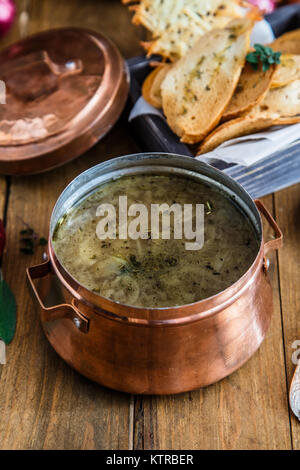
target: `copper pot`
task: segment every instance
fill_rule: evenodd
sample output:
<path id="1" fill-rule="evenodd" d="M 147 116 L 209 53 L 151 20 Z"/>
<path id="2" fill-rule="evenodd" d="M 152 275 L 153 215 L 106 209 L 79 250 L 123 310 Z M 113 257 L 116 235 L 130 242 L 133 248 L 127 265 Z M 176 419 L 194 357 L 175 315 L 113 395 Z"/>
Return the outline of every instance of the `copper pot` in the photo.
<path id="1" fill-rule="evenodd" d="M 183 392 L 208 385 L 221 379 L 233 372 L 248 360 L 258 348 L 263 340 L 270 323 L 272 311 L 272 290 L 267 274 L 267 255 L 269 251 L 281 247 L 282 233 L 272 217 L 260 201 L 254 201 L 237 182 L 212 167 L 192 158 L 167 154 L 137 154 L 107 161 L 88 170 L 75 178 L 60 196 L 52 213 L 48 247 L 50 260 L 27 269 L 27 275 L 33 291 L 39 303 L 43 328 L 50 342 L 59 355 L 70 365 L 87 377 L 103 385 L 125 392 L 148 394 L 167 394 Z M 256 259 L 246 273 L 230 287 L 214 296 L 192 304 L 168 308 L 152 308 L 130 307 L 102 297 L 88 290 L 69 275 L 56 257 L 51 240 L 56 224 L 69 209 L 92 192 L 102 183 L 118 176 L 150 172 L 154 174 L 172 173 L 185 176 L 192 179 L 209 181 L 233 197 L 251 219 L 261 243 Z M 42 299 L 49 286 L 56 278 L 65 300 L 60 305 L 46 307 Z M 263 239 L 261 212 L 274 229 L 276 238 L 265 243 Z M 40 279 L 40 287 L 35 284 L 34 279 Z"/>

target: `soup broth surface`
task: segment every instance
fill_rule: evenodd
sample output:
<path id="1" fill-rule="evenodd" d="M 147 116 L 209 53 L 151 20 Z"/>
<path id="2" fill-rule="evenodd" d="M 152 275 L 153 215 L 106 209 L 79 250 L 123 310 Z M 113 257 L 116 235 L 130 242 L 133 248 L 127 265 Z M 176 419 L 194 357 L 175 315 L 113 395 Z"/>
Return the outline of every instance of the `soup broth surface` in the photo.
<path id="1" fill-rule="evenodd" d="M 259 250 L 259 243 L 253 225 L 232 200 L 216 189 L 205 184 L 182 177 L 161 175 L 136 175 L 121 178 L 104 184 L 60 220 L 55 229 L 53 236 L 53 243 L 56 254 L 64 268 L 80 283 L 97 294 L 128 305 L 150 307 L 165 307 L 189 304 L 214 295 L 224 290 L 240 278 L 252 264 Z M 195 204 L 205 204 L 204 227 L 204 244 L 200 250 L 186 250 L 185 242 L 190 240 L 172 238 L 172 226 L 173 220 L 171 216 L 171 238 L 166 240 L 162 239 L 151 239 L 151 227 L 150 222 L 147 239 L 134 239 L 119 240 L 118 235 L 118 218 L 119 196 L 127 196 L 128 207 L 134 203 L 142 203 L 147 207 L 150 215 L 150 204 L 193 204 L 193 215 L 195 219 Z M 97 207 L 104 203 L 110 203 L 116 208 L 117 222 L 117 239 L 100 240 L 96 233 L 96 228 L 100 218 L 96 216 Z M 128 223 L 136 217 L 128 217 Z"/>

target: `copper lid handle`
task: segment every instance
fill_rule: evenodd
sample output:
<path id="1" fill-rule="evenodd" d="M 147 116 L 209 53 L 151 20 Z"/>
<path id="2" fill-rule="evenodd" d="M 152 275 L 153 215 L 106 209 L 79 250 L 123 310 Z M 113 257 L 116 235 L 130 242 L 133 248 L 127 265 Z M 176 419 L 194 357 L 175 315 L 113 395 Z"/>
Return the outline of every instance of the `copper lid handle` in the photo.
<path id="1" fill-rule="evenodd" d="M 79 311 L 74 304 L 62 304 L 50 307 L 46 307 L 41 299 L 36 287 L 34 283 L 34 279 L 39 279 L 48 275 L 51 273 L 51 265 L 50 260 L 48 260 L 41 264 L 30 267 L 26 269 L 27 277 L 34 296 L 38 303 L 42 311 L 42 321 L 46 322 L 50 322 L 59 319 L 66 318 L 70 319 L 79 330 L 85 333 L 89 332 L 88 331 L 89 325 L 89 320 L 83 315 Z"/>
<path id="2" fill-rule="evenodd" d="M 81 73 L 83 69 L 82 61 L 78 59 L 71 59 L 62 64 L 58 64 L 51 60 L 46 50 L 41 50 L 30 53 L 24 56 L 18 57 L 12 60 L 6 65 L 2 65 L 0 71 L 1 75 L 6 75 L 7 72 L 12 73 L 16 72 L 23 69 L 27 67 L 33 66 L 40 63 L 45 63 L 53 74 L 61 78 L 70 75 Z"/>
<path id="3" fill-rule="evenodd" d="M 264 245 L 264 255 L 266 256 L 270 251 L 281 248 L 283 244 L 283 235 L 281 230 L 276 222 L 270 213 L 264 205 L 260 200 L 255 200 L 256 207 L 269 223 L 274 231 L 275 235 L 275 238 L 266 242 Z"/>
<path id="4" fill-rule="evenodd" d="M 44 95 L 48 95 L 56 90 L 61 79 L 71 75 L 76 75 L 81 73 L 83 69 L 82 61 L 78 59 L 70 59 L 61 64 L 55 63 L 49 56 L 45 50 L 41 50 L 30 53 L 24 56 L 18 57 L 9 61 L 7 65 L 0 68 L 0 75 L 12 93 L 17 97 L 26 101 L 32 101 Z"/>
<path id="5" fill-rule="evenodd" d="M 78 59 L 71 59 L 67 61 L 63 64 L 58 64 L 52 61 L 46 51 L 42 51 L 43 59 L 43 60 L 48 66 L 52 73 L 61 78 L 65 77 L 69 75 L 75 75 L 81 73 L 83 69 L 82 61 Z"/>

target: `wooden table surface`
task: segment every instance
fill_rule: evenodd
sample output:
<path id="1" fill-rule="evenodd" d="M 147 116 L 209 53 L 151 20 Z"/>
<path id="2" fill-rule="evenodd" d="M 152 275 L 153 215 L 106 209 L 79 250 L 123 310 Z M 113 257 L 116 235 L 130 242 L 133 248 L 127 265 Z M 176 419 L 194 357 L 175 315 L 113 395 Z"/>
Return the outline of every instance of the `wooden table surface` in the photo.
<path id="1" fill-rule="evenodd" d="M 43 175 L 11 178 L 0 177 L 0 216 L 6 220 L 7 242 L 3 268 L 4 276 L 14 291 L 18 306 L 18 319 L 16 335 L 13 341 L 7 348 L 7 364 L 0 367 L 0 449 L 292 449 L 300 449 L 300 424 L 291 413 L 288 404 L 288 389 L 295 366 L 292 362 L 293 342 L 300 339 L 300 291 L 299 287 L 300 265 L 300 184 L 264 198 L 264 202 L 274 214 L 284 233 L 285 243 L 280 253 L 271 256 L 270 275 L 274 290 L 274 312 L 271 327 L 261 348 L 240 370 L 218 383 L 201 390 L 176 396 L 158 397 L 129 396 L 106 389 L 84 378 L 67 366 L 57 355 L 48 343 L 42 332 L 37 311 L 32 302 L 25 280 L 25 267 L 41 261 L 42 247 L 32 257 L 19 252 L 19 233 L 25 221 L 42 236 L 47 236 L 49 220 L 54 203 L 63 189 L 76 175 L 105 159 L 135 152 L 139 150 L 129 135 L 124 122 L 119 122 L 105 138 L 88 152 L 73 162 Z M 19 15 L 23 10 L 21 26 L 17 20 L 12 30 L 0 43 L 2 47 L 19 39 L 21 34 L 30 34 L 53 27 L 80 26 L 103 32 L 115 41 L 126 58 L 142 53 L 138 42 L 145 37 L 144 31 L 130 24 L 131 15 L 119 0 L 30 0 L 18 0 Z"/>

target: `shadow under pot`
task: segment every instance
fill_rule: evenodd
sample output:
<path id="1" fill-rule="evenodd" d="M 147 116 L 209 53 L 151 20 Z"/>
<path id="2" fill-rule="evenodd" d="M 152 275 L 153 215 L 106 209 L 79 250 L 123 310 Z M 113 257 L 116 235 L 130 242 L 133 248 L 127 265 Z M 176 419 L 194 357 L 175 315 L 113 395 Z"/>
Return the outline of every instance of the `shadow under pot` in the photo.
<path id="1" fill-rule="evenodd" d="M 168 394 L 184 392 L 209 385 L 227 376 L 244 364 L 254 353 L 263 341 L 270 323 L 272 311 L 272 289 L 267 275 L 268 265 L 266 257 L 268 252 L 281 246 L 282 234 L 275 221 L 260 201 L 254 201 L 242 187 L 232 179 L 210 166 L 192 158 L 170 154 L 147 153 L 121 157 L 107 161 L 87 170 L 72 181 L 59 197 L 52 213 L 48 246 L 49 258 L 45 263 L 27 268 L 27 274 L 31 287 L 40 307 L 42 324 L 48 340 L 60 356 L 71 366 L 85 376 L 107 387 L 126 392 L 140 394 Z M 145 185 L 151 175 L 155 177 L 184 179 L 187 189 L 198 183 L 221 196 L 243 216 L 256 240 L 256 248 L 246 267 L 230 285 L 226 286 L 227 275 L 224 265 L 213 279 L 218 279 L 219 286 L 222 277 L 225 288 L 206 297 L 182 305 L 154 302 L 151 306 L 139 299 L 131 306 L 119 300 L 120 290 L 109 295 L 102 295 L 102 285 L 99 291 L 92 290 L 88 281 L 89 267 L 85 268 L 87 275 L 79 282 L 58 253 L 55 238 L 60 227 L 68 220 L 73 231 L 76 227 L 68 217 L 85 204 L 91 210 L 91 201 L 99 196 L 99 188 L 125 180 L 144 178 Z M 199 285 L 215 285 L 206 281 L 201 259 L 207 251 L 185 254 L 193 265 L 193 256 L 199 257 Z M 275 237 L 269 241 L 263 241 L 261 213 L 275 231 Z M 233 236 L 229 247 L 224 254 L 229 260 L 236 257 L 238 237 Z M 204 227 L 208 223 L 209 215 L 214 215 L 214 202 L 203 201 L 207 209 L 204 216 Z M 181 275 L 181 258 L 176 266 L 171 266 L 167 273 L 176 270 L 174 278 Z M 146 267 L 142 274 L 141 292 L 147 292 L 148 286 L 144 278 Z M 153 265 L 153 277 L 159 277 L 160 269 Z M 140 257 L 136 253 L 130 262 L 139 263 Z M 241 255 L 246 246 L 238 245 Z M 126 264 L 122 269 L 128 275 L 129 269 Z M 105 266 L 99 262 L 100 275 Z M 76 247 L 74 257 L 80 257 Z M 188 289 L 183 282 L 182 289 Z M 156 291 L 161 293 L 159 284 Z M 155 243 L 151 238 L 147 243 Z"/>

